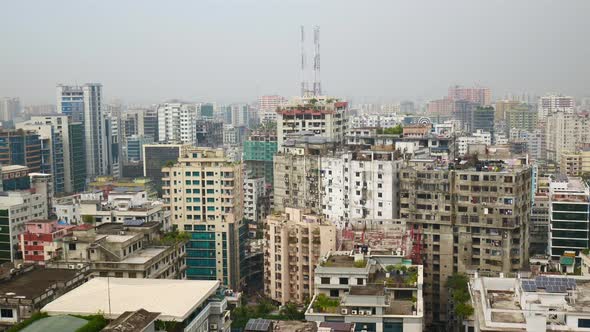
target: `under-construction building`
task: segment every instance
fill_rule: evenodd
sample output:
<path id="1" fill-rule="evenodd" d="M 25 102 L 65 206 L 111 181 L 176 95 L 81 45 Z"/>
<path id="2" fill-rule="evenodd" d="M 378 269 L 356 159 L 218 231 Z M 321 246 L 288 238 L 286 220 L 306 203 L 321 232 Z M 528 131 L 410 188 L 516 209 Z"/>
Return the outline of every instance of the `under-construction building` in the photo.
<path id="1" fill-rule="evenodd" d="M 277 212 L 284 212 L 286 207 L 305 209 L 309 209 L 313 214 L 322 215 L 322 184 L 321 169 L 324 157 L 334 154 L 337 145 L 323 137 L 311 136 L 300 136 L 301 137 L 287 140 L 274 158 L 274 203 L 273 210 Z"/>
<path id="2" fill-rule="evenodd" d="M 243 159 L 248 178 L 264 178 L 267 185 L 273 185 L 273 157 L 277 150 L 277 143 L 276 128 L 272 126 L 264 127 L 251 132 L 247 139 L 243 144 Z"/>
<path id="3" fill-rule="evenodd" d="M 424 265 L 426 316 L 428 323 L 442 325 L 453 318 L 447 310 L 448 293 L 445 285 L 448 277 L 454 274 L 474 271 L 513 272 L 521 270 L 528 262 L 528 232 L 531 209 L 532 181 L 532 170 L 528 165 L 509 166 L 502 161 L 477 161 L 463 162 L 458 165 L 439 164 L 433 160 L 410 161 L 400 172 L 400 217 L 406 220 L 412 243 L 411 256 L 415 263 Z M 519 164 L 513 161 L 512 165 Z"/>

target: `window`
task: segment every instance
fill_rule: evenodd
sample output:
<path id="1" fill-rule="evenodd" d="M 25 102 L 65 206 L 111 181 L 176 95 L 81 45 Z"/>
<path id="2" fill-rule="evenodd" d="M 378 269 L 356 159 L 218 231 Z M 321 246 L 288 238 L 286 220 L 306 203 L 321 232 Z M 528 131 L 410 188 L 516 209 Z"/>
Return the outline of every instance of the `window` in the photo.
<path id="1" fill-rule="evenodd" d="M 363 285 L 363 279 L 359 278 L 357 278 L 357 285 Z"/>
<path id="2" fill-rule="evenodd" d="M 115 277 L 117 278 L 121 278 L 123 277 L 123 273 L 121 272 L 115 272 Z"/>
<path id="3" fill-rule="evenodd" d="M 578 319 L 578 327 L 583 328 L 590 328 L 590 319 Z M 3 313 L 2 316 L 3 317 L 4 317 Z M 1 309 L 4 310 L 6 309 Z"/>
<path id="4" fill-rule="evenodd" d="M 339 297 L 339 290 L 337 289 L 331 289 L 330 292 L 330 297 Z"/>
<path id="5" fill-rule="evenodd" d="M 71 250 L 76 250 L 76 243 L 69 243 L 68 245 L 68 249 Z"/>
<path id="6" fill-rule="evenodd" d="M 11 309 L 0 309 L 0 317 L 3 318 L 13 318 L 13 310 Z"/>
<path id="7" fill-rule="evenodd" d="M 348 285 L 348 278 L 339 278 L 339 284 L 344 285 Z"/>
<path id="8" fill-rule="evenodd" d="M 321 280 L 321 284 L 330 284 L 330 278 L 328 277 L 322 277 Z"/>

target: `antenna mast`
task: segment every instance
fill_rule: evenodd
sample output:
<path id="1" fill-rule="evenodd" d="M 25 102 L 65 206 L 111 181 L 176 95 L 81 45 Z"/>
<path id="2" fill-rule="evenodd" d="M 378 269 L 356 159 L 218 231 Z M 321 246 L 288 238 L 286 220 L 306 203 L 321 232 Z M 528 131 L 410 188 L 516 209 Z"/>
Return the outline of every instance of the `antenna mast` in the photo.
<path id="1" fill-rule="evenodd" d="M 306 64 L 305 49 L 305 36 L 304 27 L 302 24 L 300 28 L 301 40 L 301 91 L 301 95 L 302 97 L 306 95 L 307 93 L 307 85 L 305 71 Z"/>
<path id="2" fill-rule="evenodd" d="M 313 92 L 314 96 L 321 96 L 322 94 L 321 84 L 320 77 L 320 27 L 315 25 L 314 30 L 314 65 L 313 69 L 314 73 Z"/>

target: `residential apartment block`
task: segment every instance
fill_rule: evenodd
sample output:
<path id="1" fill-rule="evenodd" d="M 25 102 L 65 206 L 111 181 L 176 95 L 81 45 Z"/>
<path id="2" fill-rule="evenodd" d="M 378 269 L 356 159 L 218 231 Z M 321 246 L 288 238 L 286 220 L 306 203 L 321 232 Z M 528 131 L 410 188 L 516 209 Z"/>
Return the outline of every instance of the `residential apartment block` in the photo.
<path id="1" fill-rule="evenodd" d="M 336 249 L 336 229 L 334 225 L 326 221 L 320 216 L 309 214 L 300 209 L 286 208 L 284 213 L 269 215 L 266 221 L 264 235 L 265 240 L 264 251 L 264 294 L 283 305 L 290 302 L 302 304 L 313 295 L 314 285 L 314 270 L 320 258 L 329 252 Z"/>

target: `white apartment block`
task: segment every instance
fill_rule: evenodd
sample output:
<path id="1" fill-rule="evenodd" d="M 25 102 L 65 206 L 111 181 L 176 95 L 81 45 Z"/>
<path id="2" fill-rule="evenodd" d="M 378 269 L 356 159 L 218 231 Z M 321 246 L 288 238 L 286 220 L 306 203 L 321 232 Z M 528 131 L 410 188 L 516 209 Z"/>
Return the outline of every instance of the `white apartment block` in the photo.
<path id="1" fill-rule="evenodd" d="M 2 243 L 0 246 L 0 261 L 11 261 L 15 259 L 17 250 L 19 243 L 20 234 L 24 233 L 26 229 L 25 223 L 32 220 L 41 219 L 46 219 L 48 215 L 47 196 L 41 193 L 33 193 L 29 191 L 12 191 L 0 193 L 0 223 L 2 227 L 0 227 L 0 234 L 3 238 L 8 240 L 8 243 Z"/>
<path id="2" fill-rule="evenodd" d="M 158 114 L 158 138 L 159 142 L 173 143 L 196 144 L 196 129 L 195 122 L 197 119 L 197 105 L 180 103 L 166 103 L 158 106 L 157 112 Z"/>
<path id="3" fill-rule="evenodd" d="M 270 215 L 267 219 L 264 234 L 264 291 L 265 295 L 282 304 L 292 302 L 302 304 L 307 299 L 312 298 L 314 287 L 314 270 L 320 258 L 329 252 L 336 249 L 336 227 L 319 216 L 306 213 L 301 209 L 286 208 L 284 213 Z"/>
<path id="4" fill-rule="evenodd" d="M 562 154 L 569 152 L 577 152 L 580 144 L 590 143 L 590 116 L 587 114 L 581 114 L 562 112 L 556 112 L 548 116 L 545 125 L 545 134 L 547 159 L 560 163 Z"/>
<path id="5" fill-rule="evenodd" d="M 491 138 L 491 134 L 478 129 L 477 131 L 470 136 L 457 137 L 456 142 L 457 148 L 457 152 L 459 156 L 463 156 L 469 152 L 469 145 L 474 145 L 476 144 L 490 146 L 492 141 Z"/>
<path id="6" fill-rule="evenodd" d="M 296 97 L 288 103 L 280 107 L 277 111 L 277 137 L 278 147 L 282 146 L 287 136 L 303 132 L 311 132 L 318 136 L 324 137 L 333 142 L 343 142 L 346 131 L 348 127 L 348 103 L 334 98 L 323 96 L 317 96 L 313 97 Z"/>
<path id="7" fill-rule="evenodd" d="M 262 222 L 262 218 L 264 218 L 264 210 L 262 207 L 263 202 L 261 202 L 264 198 L 266 190 L 265 187 L 265 178 L 256 178 L 252 179 L 244 179 L 244 218 L 251 222 L 256 223 Z"/>
<path id="8" fill-rule="evenodd" d="M 573 112 L 575 106 L 575 102 L 574 98 L 570 96 L 554 95 L 548 95 L 539 98 L 538 107 L 538 116 L 540 120 L 554 113 L 559 112 Z"/>
<path id="9" fill-rule="evenodd" d="M 395 116 L 378 115 L 374 114 L 365 115 L 353 116 L 350 117 L 350 128 L 378 127 L 384 128 L 388 128 L 393 127 L 399 124 L 399 117 Z"/>
<path id="10" fill-rule="evenodd" d="M 338 156 L 323 158 L 321 171 L 323 175 L 322 186 L 323 193 L 322 198 L 323 213 L 327 219 L 340 224 L 353 219 L 395 219 L 399 217 L 399 170 L 402 166 L 402 159 L 396 160 L 395 151 L 361 151 L 344 153 Z"/>

